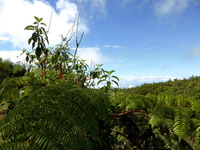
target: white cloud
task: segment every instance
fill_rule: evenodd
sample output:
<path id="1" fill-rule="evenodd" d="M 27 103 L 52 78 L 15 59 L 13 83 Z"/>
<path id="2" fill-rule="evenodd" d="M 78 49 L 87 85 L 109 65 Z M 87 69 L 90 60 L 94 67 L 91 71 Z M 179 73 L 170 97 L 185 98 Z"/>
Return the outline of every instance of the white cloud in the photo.
<path id="1" fill-rule="evenodd" d="M 77 57 L 78 56 L 82 59 L 87 61 L 87 64 L 90 65 L 91 63 L 91 61 L 95 63 L 96 64 L 102 64 L 104 62 L 105 56 L 104 57 L 100 51 L 100 48 L 96 47 L 88 47 L 86 48 L 79 48 L 77 53 Z"/>
<path id="2" fill-rule="evenodd" d="M 172 16 L 176 16 L 180 14 L 185 11 L 186 8 L 188 7 L 190 0 L 159 0 L 154 3 L 154 5 L 155 13 L 158 18 L 162 19 L 163 17 Z"/>
<path id="3" fill-rule="evenodd" d="M 120 80 L 119 82 L 120 88 L 122 88 L 126 87 L 126 88 L 130 87 L 134 87 L 145 83 L 162 82 L 168 81 L 170 79 L 172 80 L 177 78 L 178 77 L 168 76 L 118 76 Z"/>
<path id="4" fill-rule="evenodd" d="M 77 5 L 67 0 L 57 0 L 56 4 L 56 8 L 51 7 L 48 2 L 44 0 L 43 1 L 35 0 L 31 1 L 23 0 L 1 0 L 0 4 L 0 18 L 1 22 L 0 27 L 0 41 L 7 39 L 12 43 L 15 48 L 17 48 L 21 49 L 25 47 L 27 47 L 27 41 L 31 34 L 32 33 L 28 31 L 24 31 L 24 27 L 33 23 L 35 21 L 34 20 L 33 16 L 37 16 L 41 18 L 45 18 L 43 20 L 48 26 L 50 18 L 52 12 L 53 12 L 52 19 L 49 36 L 49 40 L 52 45 L 58 44 L 60 42 L 60 38 L 59 35 L 63 34 L 65 35 L 71 27 L 73 23 L 76 14 L 78 14 L 78 10 Z M 89 30 L 87 26 L 84 22 L 83 18 L 81 18 L 82 22 L 81 20 L 79 28 L 81 32 L 82 31 L 88 32 L 88 30 Z"/>
<path id="5" fill-rule="evenodd" d="M 4 60 L 9 60 L 15 63 L 21 61 L 19 62 L 25 63 L 25 55 L 20 56 L 20 54 L 23 52 L 21 51 L 16 50 L 12 51 L 0 51 L 0 57 Z"/>
<path id="6" fill-rule="evenodd" d="M 96 47 L 87 47 L 85 48 L 79 48 L 77 52 L 77 57 L 78 55 L 79 59 L 86 60 L 86 62 L 89 66 L 91 65 L 91 61 L 96 64 L 103 64 L 105 62 L 106 58 L 105 55 L 104 57 L 100 51 L 100 48 Z M 23 62 L 24 64 L 25 62 L 25 55 L 21 56 L 19 55 L 23 52 L 19 50 L 15 50 L 13 51 L 0 51 L 0 57 L 5 60 L 6 59 L 8 59 L 15 63 L 19 61 Z M 74 50 L 73 48 L 72 50 Z"/>
<path id="7" fill-rule="evenodd" d="M 0 37 L 0 41 L 9 41 L 9 38 L 7 37 Z"/>

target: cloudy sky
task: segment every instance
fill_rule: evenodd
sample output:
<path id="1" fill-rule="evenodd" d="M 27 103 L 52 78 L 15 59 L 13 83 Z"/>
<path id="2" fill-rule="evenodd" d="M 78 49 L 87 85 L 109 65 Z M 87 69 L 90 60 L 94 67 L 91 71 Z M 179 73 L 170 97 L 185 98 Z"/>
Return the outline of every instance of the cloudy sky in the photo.
<path id="1" fill-rule="evenodd" d="M 115 74 L 121 79 L 120 83 L 120 87 L 131 87 L 144 83 L 165 81 L 176 78 L 187 78 L 200 75 L 200 0 L 84 0 L 84 3 L 80 19 L 79 30 L 85 33 L 79 50 L 78 55 L 90 63 L 91 60 L 97 64 L 104 64 L 104 68 L 108 70 L 116 70 Z M 49 24 L 52 13 L 52 20 L 50 28 L 49 37 L 51 45 L 55 45 L 60 43 L 60 34 L 66 35 L 73 23 L 75 17 L 79 12 L 82 0 L 0 0 L 0 56 L 4 59 L 9 59 L 15 62 L 24 59 L 17 57 L 23 48 L 30 48 L 27 43 L 27 39 L 30 37 L 31 33 L 24 30 L 25 26 L 32 24 L 34 20 L 33 16 L 41 17 L 46 24 Z M 72 41 L 71 45 L 72 51 L 74 46 Z"/>

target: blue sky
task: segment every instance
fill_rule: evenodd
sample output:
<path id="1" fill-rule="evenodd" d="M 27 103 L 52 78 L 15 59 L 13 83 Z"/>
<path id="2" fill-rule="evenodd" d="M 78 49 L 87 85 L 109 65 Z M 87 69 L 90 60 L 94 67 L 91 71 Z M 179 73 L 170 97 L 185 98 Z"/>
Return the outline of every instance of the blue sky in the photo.
<path id="1" fill-rule="evenodd" d="M 80 32 L 85 32 L 78 54 L 81 58 L 85 59 L 89 62 L 93 61 L 97 64 L 104 64 L 104 68 L 108 70 L 116 70 L 115 74 L 120 78 L 120 87 L 131 87 L 144 83 L 165 81 L 176 78 L 187 78 L 200 75 L 200 0 L 85 0 L 80 19 Z M 24 48 L 30 48 L 27 44 L 27 39 L 31 33 L 23 30 L 26 25 L 32 24 L 33 20 L 33 16 L 43 17 L 45 22 L 48 24 L 52 11 L 53 12 L 52 21 L 49 35 L 51 45 L 57 45 L 60 41 L 59 35 L 65 35 L 71 26 L 76 15 L 79 11 L 81 0 L 14 0 L 0 0 L 0 57 L 14 61 L 24 61 L 23 58 L 17 58 L 20 52 Z M 71 48 L 73 49 L 75 43 L 71 42 Z"/>

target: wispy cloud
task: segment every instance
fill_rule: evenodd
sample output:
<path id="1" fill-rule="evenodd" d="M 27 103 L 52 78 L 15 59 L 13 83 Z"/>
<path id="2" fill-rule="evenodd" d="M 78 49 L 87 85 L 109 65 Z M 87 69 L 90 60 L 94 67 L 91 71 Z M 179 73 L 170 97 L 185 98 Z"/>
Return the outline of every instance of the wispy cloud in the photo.
<path id="1" fill-rule="evenodd" d="M 33 16 L 36 16 L 44 18 L 43 21 L 47 24 L 49 23 L 50 17 L 52 12 L 54 13 L 53 14 L 51 26 L 49 34 L 49 40 L 52 45 L 58 44 L 60 41 L 60 35 L 63 34 L 65 35 L 71 27 L 73 23 L 75 17 L 78 12 L 78 6 L 74 3 L 70 2 L 67 0 L 57 0 L 56 3 L 56 8 L 53 8 L 48 2 L 44 0 L 42 1 L 34 0 L 30 1 L 24 0 L 1 0 L 0 11 L 0 18 L 1 22 L 0 27 L 0 41 L 1 41 L 9 39 L 9 43 L 10 41 L 14 47 L 17 48 L 21 49 L 27 46 L 27 39 L 30 37 L 31 33 L 27 31 L 24 31 L 24 27 L 33 23 L 34 19 Z M 83 18 L 81 18 L 82 22 L 80 22 L 79 30 L 82 31 L 88 32 L 89 29 Z"/>
<path id="2" fill-rule="evenodd" d="M 91 6 L 99 11 L 99 12 L 104 13 L 105 13 L 106 9 L 105 8 L 106 4 L 106 0 L 91 0 L 89 1 L 93 4 Z"/>
<path id="3" fill-rule="evenodd" d="M 188 0 L 159 0 L 154 3 L 154 5 L 155 15 L 159 18 L 161 19 L 165 17 L 171 16 L 175 16 L 179 15 L 183 12 L 184 12 L 187 7 L 188 7 L 190 2 L 192 1 Z"/>
<path id="4" fill-rule="evenodd" d="M 74 3 L 75 3 L 80 6 L 81 6 L 82 2 L 84 2 L 83 5 L 84 3 L 83 8 L 83 13 L 87 13 L 85 14 L 89 15 L 89 17 L 90 19 L 97 15 L 97 16 L 101 16 L 106 14 L 106 6 L 107 0 L 67 0 Z M 86 9 L 87 11 L 87 12 L 85 11 Z"/>
<path id="5" fill-rule="evenodd" d="M 103 47 L 110 48 L 121 48 L 121 46 L 115 45 L 106 45 Z"/>
<path id="6" fill-rule="evenodd" d="M 187 57 L 191 58 L 195 58 L 200 57 L 200 46 L 196 46 L 198 47 L 193 48 L 190 50 L 189 51 L 187 54 Z"/>
<path id="7" fill-rule="evenodd" d="M 149 50 L 154 49 L 165 46 L 166 45 L 155 45 L 157 46 L 152 46 L 141 49 L 143 50 Z"/>

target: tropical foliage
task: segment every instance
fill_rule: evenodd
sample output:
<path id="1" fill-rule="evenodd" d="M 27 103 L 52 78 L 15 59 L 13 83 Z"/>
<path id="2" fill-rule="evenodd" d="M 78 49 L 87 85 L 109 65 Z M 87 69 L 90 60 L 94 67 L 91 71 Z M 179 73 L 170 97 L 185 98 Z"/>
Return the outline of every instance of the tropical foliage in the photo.
<path id="1" fill-rule="evenodd" d="M 14 64 L 14 63 L 8 60 L 3 60 L 1 57 L 0 60 L 0 84 L 2 83 L 4 79 L 12 77 L 16 77 L 23 76 L 25 74 L 26 70 L 25 65 L 23 65 L 19 63 Z"/>
<path id="2" fill-rule="evenodd" d="M 113 85 L 118 86 L 119 78 L 113 74 L 115 70 L 109 71 L 104 70 L 101 64 L 94 67 L 88 66 L 85 61 L 80 59 L 76 55 L 76 51 L 73 55 L 68 44 L 71 39 L 66 37 L 62 38 L 62 42 L 54 47 L 48 47 L 48 31 L 45 30 L 45 23 L 42 23 L 42 18 L 35 17 L 35 22 L 31 25 L 25 27 L 25 30 L 32 30 L 33 32 L 27 43 L 32 45 L 32 52 L 25 49 L 22 52 L 26 54 L 27 68 L 26 74 L 15 75 L 17 69 L 20 73 L 26 66 L 1 60 L 0 65 L 2 72 L 7 75 L 2 79 L 0 86 L 0 96 L 1 104 L 0 113 L 1 117 L 0 126 L 0 149 L 32 150 L 41 149 L 47 150 L 52 149 L 65 150 L 72 149 L 103 150 L 107 149 L 120 150 L 124 149 L 143 150 L 200 150 L 200 77 L 192 77 L 188 79 L 170 81 L 161 83 L 146 84 L 130 89 L 119 89 L 113 88 Z M 77 50 L 81 40 L 77 44 L 76 50 Z"/>

